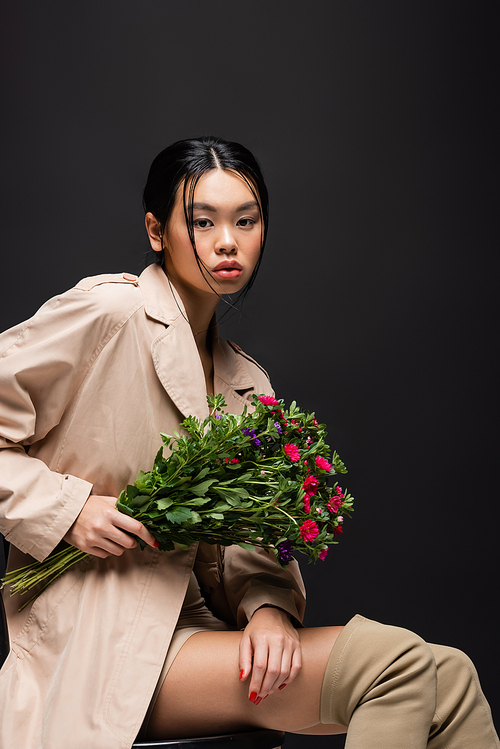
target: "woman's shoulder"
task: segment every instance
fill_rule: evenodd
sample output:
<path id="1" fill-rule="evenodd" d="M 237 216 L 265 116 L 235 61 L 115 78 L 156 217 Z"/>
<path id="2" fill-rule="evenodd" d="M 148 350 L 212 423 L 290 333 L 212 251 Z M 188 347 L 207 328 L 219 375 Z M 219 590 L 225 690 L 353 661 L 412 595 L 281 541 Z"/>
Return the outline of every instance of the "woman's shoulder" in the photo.
<path id="1" fill-rule="evenodd" d="M 53 297 L 43 304 L 33 316 L 0 335 L 0 357 L 11 353 L 12 348 L 28 343 L 34 343 L 44 338 L 61 339 L 70 335 L 76 339 L 83 336 L 90 345 L 92 338 L 102 338 L 111 329 L 122 324 L 144 305 L 143 299 L 137 283 L 137 276 L 129 273 L 103 274 L 82 279 L 73 287 Z"/>

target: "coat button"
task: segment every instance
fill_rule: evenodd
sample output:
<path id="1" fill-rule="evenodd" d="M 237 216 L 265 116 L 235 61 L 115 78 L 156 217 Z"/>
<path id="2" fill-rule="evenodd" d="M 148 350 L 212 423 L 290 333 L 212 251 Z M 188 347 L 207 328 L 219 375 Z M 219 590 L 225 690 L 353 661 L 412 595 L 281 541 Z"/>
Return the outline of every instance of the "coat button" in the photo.
<path id="1" fill-rule="evenodd" d="M 133 274 L 127 273 L 123 273 L 122 275 L 123 279 L 129 281 L 133 282 L 137 281 L 137 276 Z"/>

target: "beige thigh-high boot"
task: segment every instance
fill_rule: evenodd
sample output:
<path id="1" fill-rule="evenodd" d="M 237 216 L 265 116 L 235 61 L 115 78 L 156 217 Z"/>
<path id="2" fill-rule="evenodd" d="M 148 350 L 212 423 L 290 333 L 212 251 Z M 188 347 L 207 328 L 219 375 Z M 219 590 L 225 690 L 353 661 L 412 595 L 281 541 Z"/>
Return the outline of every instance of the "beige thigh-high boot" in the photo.
<path id="1" fill-rule="evenodd" d="M 481 689 L 476 669 L 469 657 L 463 652 L 454 648 L 439 645 L 429 644 L 435 658 L 437 669 L 437 699 L 436 712 L 431 726 L 428 749 L 489 749 L 500 747 L 500 742 L 494 727 L 489 705 Z"/>
<path id="2" fill-rule="evenodd" d="M 348 725 L 346 749 L 480 749 L 498 749 L 500 745 L 493 726 L 489 709 L 466 656 L 453 649 L 429 645 L 410 630 L 384 625 L 357 615 L 346 626 L 334 645 L 324 676 L 321 699 L 321 723 Z"/>

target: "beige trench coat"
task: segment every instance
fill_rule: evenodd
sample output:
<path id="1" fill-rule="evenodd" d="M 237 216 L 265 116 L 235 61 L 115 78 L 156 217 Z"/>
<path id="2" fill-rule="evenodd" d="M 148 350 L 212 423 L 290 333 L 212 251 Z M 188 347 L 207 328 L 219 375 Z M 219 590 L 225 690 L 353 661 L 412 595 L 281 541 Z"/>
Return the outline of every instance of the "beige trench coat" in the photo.
<path id="1" fill-rule="evenodd" d="M 76 287 L 46 303 L 30 321 L 0 335 L 0 529 L 11 543 L 9 570 L 45 557 L 57 546 L 77 516 L 90 493 L 114 496 L 142 470 L 148 470 L 160 445 L 159 432 L 171 433 L 189 413 L 203 419 L 207 414 L 204 375 L 191 330 L 161 268 L 153 264 L 138 278 L 130 274 L 104 275 L 83 280 Z M 131 550 L 120 557 L 82 561 L 53 584 L 30 607 L 19 613 L 19 598 L 4 595 L 12 649 L 0 673 L 0 747 L 13 749 L 129 749 L 139 729 L 154 690 L 181 607 L 198 549 L 195 545 L 186 551 Z M 278 605 L 300 620 L 304 609 L 304 588 L 295 562 L 284 571 L 263 551 L 251 552 L 230 546 L 225 553 L 223 584 L 237 627 L 243 627 L 256 608 L 266 603 Z M 272 393 L 266 373 L 237 347 L 215 337 L 213 349 L 215 391 L 224 393 L 230 412 L 239 413 L 254 393 Z M 221 564 L 199 561 L 194 568 L 203 587 L 217 587 Z"/>

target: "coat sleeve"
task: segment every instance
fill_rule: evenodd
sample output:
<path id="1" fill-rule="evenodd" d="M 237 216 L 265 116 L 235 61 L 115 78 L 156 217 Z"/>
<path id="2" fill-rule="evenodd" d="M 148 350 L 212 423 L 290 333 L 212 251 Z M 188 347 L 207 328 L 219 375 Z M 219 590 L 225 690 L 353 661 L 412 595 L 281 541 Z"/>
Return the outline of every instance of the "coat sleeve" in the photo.
<path id="1" fill-rule="evenodd" d="M 223 577 L 225 592 L 238 627 L 244 627 L 257 609 L 267 604 L 280 608 L 290 614 L 295 625 L 301 626 L 305 609 L 305 590 L 298 564 L 294 559 L 284 570 L 278 565 L 273 554 L 258 548 L 254 551 L 247 551 L 235 545 L 225 548 Z"/>
<path id="2" fill-rule="evenodd" d="M 126 314 L 118 299 L 103 308 L 103 294 L 91 294 L 84 284 L 49 301 L 28 321 L 0 335 L 0 529 L 7 539 L 22 551 L 42 561 L 59 543 L 78 515 L 91 492 L 92 484 L 75 476 L 58 473 L 56 455 L 51 469 L 42 461 L 29 455 L 30 446 L 43 439 L 58 426 L 74 400 L 90 368 L 105 344 L 118 328 Z"/>

